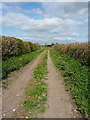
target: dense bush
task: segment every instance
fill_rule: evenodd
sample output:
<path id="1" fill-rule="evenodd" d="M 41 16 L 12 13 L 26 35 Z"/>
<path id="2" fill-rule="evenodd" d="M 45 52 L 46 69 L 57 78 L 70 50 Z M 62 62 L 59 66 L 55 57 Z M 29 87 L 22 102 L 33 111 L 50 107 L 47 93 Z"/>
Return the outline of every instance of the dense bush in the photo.
<path id="1" fill-rule="evenodd" d="M 89 43 L 72 43 L 70 44 L 57 44 L 53 46 L 54 49 L 60 51 L 60 53 L 66 53 L 76 58 L 77 59 L 78 59 L 83 63 L 88 65 L 89 61 L 89 56 L 90 58 L 89 53 Z"/>
<path id="2" fill-rule="evenodd" d="M 41 46 L 37 44 L 25 41 L 23 41 L 19 39 L 12 37 L 8 37 L 2 36 L 2 59 L 5 60 L 10 57 L 19 55 L 24 54 L 31 52 L 33 52 L 39 49 L 40 49 Z"/>

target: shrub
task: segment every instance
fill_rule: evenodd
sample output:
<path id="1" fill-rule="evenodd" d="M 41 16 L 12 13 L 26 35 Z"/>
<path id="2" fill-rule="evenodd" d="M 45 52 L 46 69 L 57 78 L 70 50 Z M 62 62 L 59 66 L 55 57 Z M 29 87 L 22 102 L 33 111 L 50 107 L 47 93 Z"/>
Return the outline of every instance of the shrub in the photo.
<path id="1" fill-rule="evenodd" d="M 89 50 L 88 46 L 89 48 L 89 43 L 72 43 L 70 44 L 58 44 L 53 46 L 54 49 L 60 51 L 60 53 L 66 53 L 76 58 L 77 60 L 78 58 L 81 62 L 82 63 L 88 65 L 89 63 L 89 56 L 90 58 L 89 54 Z"/>
<path id="2" fill-rule="evenodd" d="M 13 56 L 15 56 L 28 53 L 33 52 L 41 48 L 41 46 L 37 44 L 26 41 L 23 41 L 19 39 L 12 37 L 8 37 L 2 36 L 1 38 L 0 36 L 0 40 L 2 37 L 2 59 L 5 60 Z"/>

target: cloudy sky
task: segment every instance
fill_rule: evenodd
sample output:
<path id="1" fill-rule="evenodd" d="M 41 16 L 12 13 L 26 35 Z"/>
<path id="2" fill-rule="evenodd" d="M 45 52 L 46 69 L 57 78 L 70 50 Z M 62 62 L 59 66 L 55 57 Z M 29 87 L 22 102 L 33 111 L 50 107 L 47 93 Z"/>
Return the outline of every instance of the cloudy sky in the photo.
<path id="1" fill-rule="evenodd" d="M 83 42 L 86 42 L 88 39 L 88 2 L 2 2 L 4 3 L 0 3 L 0 7 L 2 4 L 2 35 L 11 36 L 13 36 L 19 38 L 23 40 L 34 42 L 41 44 L 61 43 Z"/>

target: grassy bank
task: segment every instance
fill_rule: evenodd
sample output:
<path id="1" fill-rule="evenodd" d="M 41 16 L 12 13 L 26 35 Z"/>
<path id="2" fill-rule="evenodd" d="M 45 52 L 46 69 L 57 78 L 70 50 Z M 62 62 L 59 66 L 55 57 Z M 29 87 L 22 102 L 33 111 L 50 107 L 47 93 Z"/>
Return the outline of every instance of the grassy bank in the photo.
<path id="1" fill-rule="evenodd" d="M 66 85 L 67 85 L 67 90 L 70 90 L 72 94 L 73 98 L 74 99 L 77 106 L 77 108 L 81 113 L 85 115 L 85 117 L 89 117 L 90 113 L 89 112 L 89 107 L 88 103 L 89 101 L 88 86 L 88 77 L 89 71 L 88 73 L 88 68 L 80 63 L 79 60 L 74 59 L 74 58 L 69 55 L 65 54 L 60 54 L 60 52 L 58 51 L 54 51 L 56 50 L 51 49 L 50 54 L 53 61 L 55 65 L 58 69 L 62 71 Z"/>
<path id="2" fill-rule="evenodd" d="M 11 58 L 6 61 L 2 61 L 2 79 L 3 79 L 7 78 L 10 73 L 16 70 L 18 70 L 22 67 L 23 67 L 28 63 L 30 62 L 36 57 L 43 51 L 43 49 L 35 52 L 32 52 L 27 54 L 19 55 L 21 56 L 16 56 Z"/>
<path id="3" fill-rule="evenodd" d="M 89 56 L 90 49 L 89 51 L 90 42 L 85 42 L 87 43 L 77 43 L 63 44 L 57 44 L 53 46 L 54 49 L 60 52 L 60 54 L 63 53 L 61 54 L 65 54 L 65 53 L 75 58 L 76 59 L 78 59 L 82 64 L 89 65 L 89 61 L 90 55 Z"/>
<path id="4" fill-rule="evenodd" d="M 28 117 L 34 116 L 32 115 L 38 112 L 43 112 L 45 111 L 47 107 L 46 103 L 47 97 L 47 85 L 45 81 L 46 81 L 47 77 L 47 72 L 48 74 L 47 67 L 47 53 L 46 53 L 39 64 L 38 65 L 33 71 L 34 77 L 32 81 L 32 83 L 30 79 L 30 83 L 26 91 L 25 96 L 26 94 L 26 99 L 23 104 L 23 106 L 24 106 L 28 109 L 30 114 L 28 114 Z"/>

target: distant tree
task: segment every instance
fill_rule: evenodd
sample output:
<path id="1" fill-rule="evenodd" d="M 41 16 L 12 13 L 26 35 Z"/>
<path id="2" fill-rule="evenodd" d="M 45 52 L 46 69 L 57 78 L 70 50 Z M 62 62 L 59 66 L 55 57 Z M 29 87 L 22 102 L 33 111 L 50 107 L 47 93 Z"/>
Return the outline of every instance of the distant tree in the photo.
<path id="1" fill-rule="evenodd" d="M 50 45 L 53 46 L 55 44 L 53 43 Z"/>

